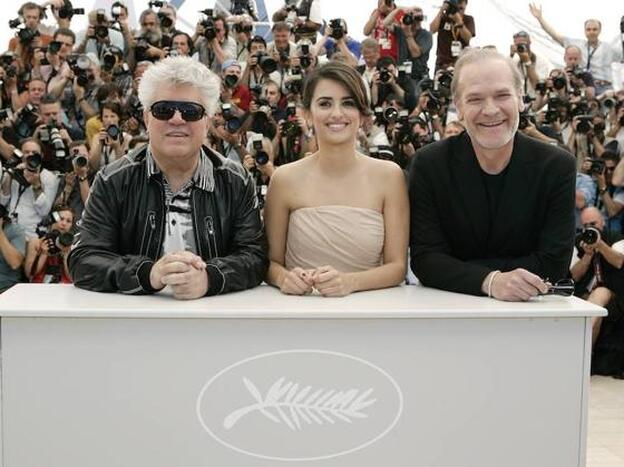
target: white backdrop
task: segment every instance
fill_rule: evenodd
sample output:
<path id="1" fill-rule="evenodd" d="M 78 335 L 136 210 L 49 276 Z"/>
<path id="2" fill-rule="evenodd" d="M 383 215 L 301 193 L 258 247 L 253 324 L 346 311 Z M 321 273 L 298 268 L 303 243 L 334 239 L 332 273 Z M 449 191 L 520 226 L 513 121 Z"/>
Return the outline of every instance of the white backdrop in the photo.
<path id="1" fill-rule="evenodd" d="M 501 52 L 506 53 L 512 40 L 513 33 L 522 29 L 527 30 L 532 36 L 534 50 L 545 56 L 554 64 L 562 63 L 563 49 L 552 42 L 529 12 L 528 2 L 506 2 L 502 0 L 470 0 L 466 12 L 475 17 L 477 35 L 472 41 L 471 45 L 495 45 Z M 544 0 L 542 4 L 545 18 L 561 33 L 575 37 L 583 37 L 583 23 L 586 18 L 596 18 L 602 21 L 603 27 L 601 38 L 606 41 L 621 44 L 620 33 L 620 19 L 624 14 L 624 2 L 609 0 L 594 0 L 585 2 L 565 0 Z M 358 40 L 363 38 L 362 29 L 370 14 L 377 4 L 377 0 L 320 0 L 323 19 L 343 18 L 347 21 L 350 35 Z M 216 0 L 177 0 L 183 4 L 180 9 L 178 27 L 183 30 L 190 30 L 197 20 L 199 10 L 213 6 Z M 0 17 L 0 49 L 4 49 L 13 32 L 7 26 L 8 20 L 17 16 L 16 12 L 23 2 L 14 0 L 2 0 L 3 11 Z M 396 0 L 400 6 L 421 6 L 426 13 L 425 28 L 436 13 L 442 2 L 427 0 L 420 2 Z M 74 0 L 74 7 L 83 7 L 87 11 L 97 8 L 109 9 L 114 0 Z M 147 6 L 147 1 L 126 0 L 134 18 Z M 264 0 L 269 15 L 283 4 L 283 0 Z M 84 16 L 76 16 L 72 22 L 72 29 L 77 31 L 85 27 L 86 20 Z"/>

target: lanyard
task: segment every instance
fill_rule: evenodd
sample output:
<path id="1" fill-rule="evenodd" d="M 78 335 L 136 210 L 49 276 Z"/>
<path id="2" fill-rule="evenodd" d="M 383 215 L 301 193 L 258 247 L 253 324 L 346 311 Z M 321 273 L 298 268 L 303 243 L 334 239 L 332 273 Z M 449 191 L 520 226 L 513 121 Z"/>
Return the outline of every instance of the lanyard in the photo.
<path id="1" fill-rule="evenodd" d="M 591 60 L 597 49 L 599 45 L 598 45 L 590 51 L 590 46 L 588 42 L 587 45 L 587 49 L 588 57 L 587 61 L 586 70 L 588 70 L 589 72 L 590 68 Z"/>

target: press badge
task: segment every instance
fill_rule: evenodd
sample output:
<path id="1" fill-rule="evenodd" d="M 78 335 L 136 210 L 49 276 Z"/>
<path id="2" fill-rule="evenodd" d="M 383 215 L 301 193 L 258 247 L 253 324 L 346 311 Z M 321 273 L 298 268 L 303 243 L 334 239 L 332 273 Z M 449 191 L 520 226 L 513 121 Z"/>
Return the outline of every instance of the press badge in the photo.
<path id="1" fill-rule="evenodd" d="M 447 22 L 445 23 L 444 24 L 443 29 L 447 31 L 450 31 L 451 29 L 451 24 L 453 23 Z"/>
<path id="2" fill-rule="evenodd" d="M 381 49 L 387 50 L 391 49 L 391 45 L 389 39 L 385 38 L 381 38 L 380 37 L 379 42 Z"/>
<path id="3" fill-rule="evenodd" d="M 462 50 L 462 45 L 460 41 L 452 41 L 451 44 L 451 53 L 452 57 L 458 57 L 460 54 Z"/>

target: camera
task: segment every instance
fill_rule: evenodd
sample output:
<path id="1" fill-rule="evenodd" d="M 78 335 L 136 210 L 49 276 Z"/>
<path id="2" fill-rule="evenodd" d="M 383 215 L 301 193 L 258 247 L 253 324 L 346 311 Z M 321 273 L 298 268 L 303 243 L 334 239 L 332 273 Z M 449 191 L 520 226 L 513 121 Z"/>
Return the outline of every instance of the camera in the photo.
<path id="1" fill-rule="evenodd" d="M 247 14 L 256 20 L 256 15 L 253 6 L 249 0 L 232 0 L 230 3 L 230 14 L 237 16 Z"/>
<path id="2" fill-rule="evenodd" d="M 529 110 L 523 110 L 519 115 L 519 123 L 518 127 L 521 131 L 525 129 L 532 124 L 532 125 L 536 125 L 535 114 Z"/>
<path id="3" fill-rule="evenodd" d="M 442 105 L 440 99 L 435 95 L 433 91 L 427 91 L 426 94 L 428 98 L 427 100 L 426 107 L 427 112 L 432 114 L 436 114 L 441 111 Z"/>
<path id="4" fill-rule="evenodd" d="M 394 153 L 391 147 L 384 145 L 380 146 L 371 146 L 369 149 L 369 153 L 370 157 L 377 158 L 375 159 L 394 161 Z"/>
<path id="5" fill-rule="evenodd" d="M 47 241 L 49 246 L 48 249 L 48 255 L 55 256 L 61 253 L 62 248 L 66 248 L 72 245 L 74 238 L 74 234 L 70 232 L 61 232 L 57 230 L 52 230 L 43 237 L 44 241 Z"/>
<path id="6" fill-rule="evenodd" d="M 8 25 L 9 23 L 9 28 L 14 29 L 18 28 L 22 23 L 22 20 L 19 16 L 18 18 L 11 20 L 9 20 Z"/>
<path id="7" fill-rule="evenodd" d="M 386 123 L 392 123 L 396 121 L 399 115 L 399 114 L 398 110 L 394 107 L 388 106 L 390 107 L 385 108 L 383 112 L 383 118 Z"/>
<path id="8" fill-rule="evenodd" d="M 239 118 L 234 115 L 232 111 L 231 104 L 227 103 L 223 103 L 221 107 L 221 112 L 223 117 L 225 121 L 225 126 L 227 131 L 232 134 L 236 133 L 241 127 L 241 122 Z"/>
<path id="9" fill-rule="evenodd" d="M 73 164 L 78 168 L 82 168 L 87 166 L 88 164 L 88 159 L 85 155 L 79 154 L 73 158 Z"/>
<path id="10" fill-rule="evenodd" d="M 263 144 L 262 146 L 263 139 L 263 135 L 254 135 L 252 142 L 252 150 L 253 154 L 252 155 L 257 165 L 266 165 L 269 161 L 269 156 L 267 152 L 263 150 Z"/>
<path id="11" fill-rule="evenodd" d="M 199 12 L 203 13 L 207 18 L 199 22 L 204 29 L 204 33 L 203 36 L 207 41 L 211 41 L 215 39 L 217 34 L 216 29 L 214 22 L 214 14 L 212 9 L 206 9 Z"/>
<path id="12" fill-rule="evenodd" d="M 438 87 L 444 89 L 446 93 L 450 94 L 450 90 L 453 77 L 453 72 L 450 68 L 440 73 L 438 77 L 437 76 Z"/>
<path id="13" fill-rule="evenodd" d="M 270 74 L 277 70 L 277 62 L 272 58 L 265 52 L 259 52 L 256 54 L 257 62 L 260 67 L 265 74 Z"/>
<path id="14" fill-rule="evenodd" d="M 26 28 L 19 29 L 17 33 L 17 36 L 21 44 L 25 44 L 23 45 L 29 44 L 33 41 L 35 37 L 39 36 L 40 34 L 37 30 L 34 31 L 30 29 L 25 27 Z"/>
<path id="15" fill-rule="evenodd" d="M 448 16 L 456 14 L 459 11 L 458 6 L 458 0 L 445 0 L 445 2 L 444 2 L 446 6 L 444 10 L 444 14 Z"/>
<path id="16" fill-rule="evenodd" d="M 379 78 L 382 83 L 387 83 L 389 82 L 391 78 L 391 74 L 388 68 L 386 67 L 383 67 L 379 68 Z"/>
<path id="17" fill-rule="evenodd" d="M 556 76 L 556 77 L 552 79 L 554 89 L 561 90 L 566 88 L 567 84 L 566 78 L 563 76 Z"/>
<path id="18" fill-rule="evenodd" d="M 406 110 L 401 110 L 398 115 L 397 126 L 398 132 L 396 136 L 396 141 L 398 145 L 404 145 L 408 144 L 412 142 L 412 132 L 409 117 L 409 112 Z"/>
<path id="19" fill-rule="evenodd" d="M 599 159 L 587 159 L 587 161 L 591 162 L 591 165 L 589 169 L 589 174 L 592 175 L 599 175 L 603 173 L 605 169 L 605 163 L 603 160 Z"/>
<path id="20" fill-rule="evenodd" d="M 41 143 L 53 149 L 54 155 L 58 159 L 64 159 L 67 155 L 66 151 L 65 144 L 60 134 L 60 131 L 55 121 L 52 121 L 46 124 L 45 128 L 41 129 L 39 133 Z"/>
<path id="21" fill-rule="evenodd" d="M 247 25 L 240 23 L 235 23 L 233 26 L 235 32 L 240 33 L 251 33 L 253 30 L 253 25 L 251 25 L 247 24 Z"/>
<path id="22" fill-rule="evenodd" d="M 153 0 L 155 1 L 149 1 L 148 3 L 148 7 L 151 8 L 157 7 L 158 8 L 162 8 L 165 4 L 165 2 L 163 1 Z"/>
<path id="23" fill-rule="evenodd" d="M 289 74 L 287 75 L 286 80 L 285 86 L 288 91 L 293 94 L 300 94 L 303 89 L 303 76 L 300 68 L 296 67 L 291 69 Z"/>
<path id="24" fill-rule="evenodd" d="M 43 162 L 43 158 L 41 154 L 37 153 L 34 153 L 27 156 L 23 157 L 26 167 L 26 169 L 30 171 L 35 172 L 39 171 L 41 167 Z"/>
<path id="25" fill-rule="evenodd" d="M 12 114 L 12 110 L 9 106 L 8 108 L 2 109 L 0 109 L 0 123 L 12 117 L 13 113 Z"/>
<path id="26" fill-rule="evenodd" d="M 112 140 L 117 141 L 121 134 L 121 132 L 120 128 L 116 125 L 115 124 L 111 124 L 106 128 L 106 132 L 107 134 Z"/>
<path id="27" fill-rule="evenodd" d="M 577 249 L 581 250 L 580 242 L 583 242 L 588 245 L 593 245 L 597 243 L 600 237 L 600 234 L 599 230 L 592 226 L 586 225 L 581 230 L 577 235 L 575 239 L 575 243 L 577 247 Z"/>
<path id="28" fill-rule="evenodd" d="M 224 84 L 227 88 L 232 89 L 237 86 L 238 81 L 238 77 L 235 75 L 226 75 L 223 79 Z"/>
<path id="29" fill-rule="evenodd" d="M 603 99 L 603 106 L 608 109 L 614 108 L 616 105 L 616 100 L 612 97 L 607 97 Z"/>
<path id="30" fill-rule="evenodd" d="M 109 48 L 104 49 L 101 60 L 102 60 L 102 69 L 108 72 L 112 71 L 115 66 L 117 62 L 117 55 L 115 49 L 109 47 Z"/>
<path id="31" fill-rule="evenodd" d="M 158 12 L 157 15 L 160 21 L 161 28 L 168 29 L 174 24 L 172 20 L 166 13 L 162 12 Z"/>
<path id="32" fill-rule="evenodd" d="M 36 112 L 36 109 L 32 104 L 28 103 L 18 112 L 17 117 L 15 123 L 15 127 L 17 128 L 23 125 L 30 129 L 34 129 L 39 119 L 39 118 Z"/>
<path id="33" fill-rule="evenodd" d="M 516 51 L 519 53 L 526 53 L 528 50 L 528 46 L 525 44 L 521 43 L 516 46 Z"/>
<path id="34" fill-rule="evenodd" d="M 89 81 L 89 77 L 86 71 L 91 67 L 91 62 L 89 58 L 85 55 L 72 54 L 67 57 L 66 61 L 74 73 L 75 74 L 78 86 L 83 87 L 83 88 L 87 86 Z"/>
<path id="35" fill-rule="evenodd" d="M 59 18 L 64 19 L 71 19 L 75 15 L 84 15 L 86 11 L 82 8 L 75 9 L 70 1 L 71 0 L 64 0 L 63 6 L 58 10 L 58 14 Z"/>
<path id="36" fill-rule="evenodd" d="M 342 38 L 345 34 L 344 20 L 337 18 L 339 19 L 334 19 L 330 20 L 329 25 L 332 31 L 331 36 L 333 39 L 338 40 Z"/>
<path id="37" fill-rule="evenodd" d="M 577 118 L 576 132 L 578 133 L 585 134 L 592 130 L 593 126 L 593 115 L 578 115 Z"/>

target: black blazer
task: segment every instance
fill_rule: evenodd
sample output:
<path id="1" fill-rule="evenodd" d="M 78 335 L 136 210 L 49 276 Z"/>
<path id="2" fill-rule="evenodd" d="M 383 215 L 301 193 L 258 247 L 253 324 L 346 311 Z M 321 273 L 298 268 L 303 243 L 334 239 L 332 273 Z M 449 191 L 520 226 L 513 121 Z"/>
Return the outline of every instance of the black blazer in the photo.
<path id="1" fill-rule="evenodd" d="M 426 146 L 416 154 L 409 176 L 411 215 L 410 249 L 412 269 L 423 285 L 456 292 L 482 295 L 481 284 L 491 270 L 509 271 L 518 268 L 524 268 L 544 278 L 554 281 L 567 276 L 573 247 L 575 228 L 575 160 L 569 153 L 557 147 L 543 143 L 518 133 L 515 137 L 513 153 L 506 172 L 497 211 L 494 215 L 492 231 L 489 235 L 490 215 L 486 191 L 481 170 L 468 135 L 464 132 L 460 135 Z"/>

